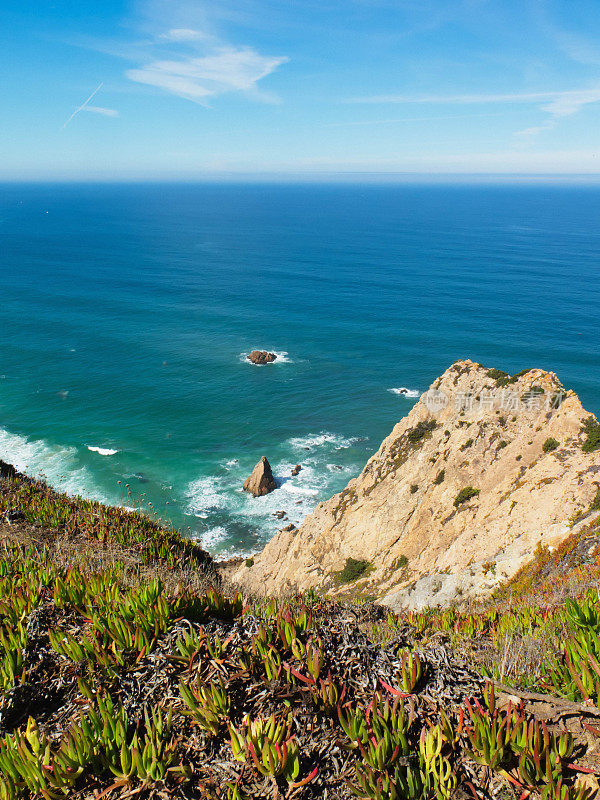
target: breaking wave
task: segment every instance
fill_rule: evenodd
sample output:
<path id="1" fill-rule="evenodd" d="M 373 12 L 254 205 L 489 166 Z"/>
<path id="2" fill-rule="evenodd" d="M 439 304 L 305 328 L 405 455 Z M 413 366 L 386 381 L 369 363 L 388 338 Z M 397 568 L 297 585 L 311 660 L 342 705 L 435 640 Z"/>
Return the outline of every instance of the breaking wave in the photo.
<path id="1" fill-rule="evenodd" d="M 116 449 L 105 448 L 97 446 L 89 446 L 88 444 L 87 449 L 90 451 L 95 452 L 103 456 L 111 456 L 116 454 L 120 451 Z"/>
<path id="2" fill-rule="evenodd" d="M 100 492 L 87 468 L 79 463 L 77 448 L 50 444 L 42 440 L 31 439 L 0 428 L 0 459 L 12 463 L 19 472 L 44 480 L 53 487 L 70 495 L 80 495 L 106 503 L 111 502 Z"/>
<path id="3" fill-rule="evenodd" d="M 363 458 L 357 463 L 350 454 L 345 454 L 342 463 L 336 462 L 336 454 L 363 440 L 359 438 L 348 438 L 327 431 L 300 437 L 294 437 L 282 443 L 280 457 L 270 463 L 278 488 L 269 494 L 256 498 L 243 491 L 242 487 L 254 464 L 234 459 L 223 459 L 214 475 L 204 475 L 189 483 L 185 492 L 186 514 L 204 522 L 206 529 L 198 534 L 203 546 L 230 555 L 234 554 L 227 544 L 234 545 L 232 532 L 235 528 L 253 531 L 253 540 L 245 550 L 239 550 L 239 542 L 235 542 L 235 555 L 246 555 L 262 546 L 279 529 L 289 524 L 299 525 L 320 501 L 328 498 L 342 487 L 360 471 Z M 292 476 L 292 470 L 299 462 L 302 467 L 298 475 Z"/>
<path id="4" fill-rule="evenodd" d="M 419 397 L 421 393 L 417 390 L 412 390 L 405 387 L 400 387 L 396 388 L 389 388 L 388 391 L 394 394 L 406 397 L 406 398 L 415 399 Z"/>

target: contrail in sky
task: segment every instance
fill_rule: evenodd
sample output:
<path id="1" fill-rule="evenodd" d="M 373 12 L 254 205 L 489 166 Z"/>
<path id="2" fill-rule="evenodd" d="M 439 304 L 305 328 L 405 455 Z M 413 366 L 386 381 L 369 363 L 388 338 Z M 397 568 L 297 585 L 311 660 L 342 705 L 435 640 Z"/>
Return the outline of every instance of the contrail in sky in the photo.
<path id="1" fill-rule="evenodd" d="M 66 127 L 78 113 L 86 107 L 101 88 L 103 85 L 103 81 L 98 86 L 92 93 L 85 101 L 85 102 L 78 107 L 71 115 L 67 120 L 62 127 L 62 129 L 66 128 Z"/>

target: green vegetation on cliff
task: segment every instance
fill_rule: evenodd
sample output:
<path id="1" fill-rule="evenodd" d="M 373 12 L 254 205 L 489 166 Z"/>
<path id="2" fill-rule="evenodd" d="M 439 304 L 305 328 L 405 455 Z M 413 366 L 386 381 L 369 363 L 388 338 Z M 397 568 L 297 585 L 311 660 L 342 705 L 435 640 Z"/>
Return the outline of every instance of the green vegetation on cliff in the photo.
<path id="1" fill-rule="evenodd" d="M 178 535 L 139 515 L 68 499 L 31 480 L 5 472 L 0 481 L 2 517 L 0 552 L 0 800 L 111 797 L 203 798 L 233 800 L 269 798 L 406 800 L 541 796 L 543 800 L 585 800 L 593 795 L 600 679 L 600 602 L 589 590 L 577 602 L 501 601 L 475 609 L 392 614 L 372 605 L 344 605 L 309 595 L 282 602 L 244 598 L 239 593 L 206 583 L 217 578 L 208 559 Z"/>

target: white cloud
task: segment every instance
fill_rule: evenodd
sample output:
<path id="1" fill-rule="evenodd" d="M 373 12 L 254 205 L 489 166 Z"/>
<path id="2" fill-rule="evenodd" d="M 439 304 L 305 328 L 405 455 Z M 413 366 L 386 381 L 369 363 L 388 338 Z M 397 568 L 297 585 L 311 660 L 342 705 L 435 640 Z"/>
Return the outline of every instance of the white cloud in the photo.
<path id="1" fill-rule="evenodd" d="M 201 31 L 187 28 L 175 28 L 170 30 L 166 34 L 161 34 L 160 38 L 170 41 L 177 42 L 202 41 L 210 38 L 209 35 Z"/>
<path id="2" fill-rule="evenodd" d="M 388 104 L 434 104 L 451 105 L 528 103 L 539 104 L 539 109 L 550 116 L 539 125 L 526 128 L 515 133 L 516 136 L 531 137 L 555 127 L 559 119 L 578 113 L 584 106 L 600 102 L 600 87 L 582 90 L 556 91 L 528 93 L 492 94 L 434 95 L 418 95 L 414 96 L 398 95 L 385 95 L 358 97 L 345 100 L 349 103 Z"/>
<path id="3" fill-rule="evenodd" d="M 109 117 L 118 117 L 119 113 L 117 110 L 98 106 L 86 105 L 82 110 Z"/>
<path id="4" fill-rule="evenodd" d="M 546 112 L 549 116 L 547 120 L 538 126 L 532 126 L 520 131 L 517 131 L 515 135 L 525 137 L 531 137 L 548 130 L 552 130 L 556 125 L 560 119 L 573 115 L 579 112 L 584 106 L 595 103 L 600 102 L 600 89 L 587 90 L 557 93 L 553 97 L 550 102 L 540 107 L 542 111 Z"/>
<path id="5" fill-rule="evenodd" d="M 208 99 L 229 92 L 243 92 L 263 102 L 271 102 L 278 99 L 259 90 L 258 83 L 290 59 L 284 56 L 264 56 L 251 47 L 238 47 L 223 43 L 194 29 L 176 28 L 159 37 L 173 43 L 168 58 L 156 59 L 137 68 L 127 70 L 125 74 L 132 81 L 156 87 L 175 95 L 198 103 L 207 104 Z"/>
<path id="6" fill-rule="evenodd" d="M 500 103 L 524 103 L 549 100 L 555 103 L 575 103 L 582 98 L 593 97 L 600 100 L 600 89 L 590 90 L 554 91 L 527 93 L 483 94 L 439 95 L 381 95 L 350 98 L 344 102 L 348 103 L 387 104 L 393 103 L 412 104 L 475 104 Z"/>

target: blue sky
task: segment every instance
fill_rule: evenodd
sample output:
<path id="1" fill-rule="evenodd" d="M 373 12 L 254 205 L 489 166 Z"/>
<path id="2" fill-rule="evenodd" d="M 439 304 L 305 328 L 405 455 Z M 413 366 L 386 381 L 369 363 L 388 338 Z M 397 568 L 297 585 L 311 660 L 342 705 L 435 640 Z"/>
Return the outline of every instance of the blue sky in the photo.
<path id="1" fill-rule="evenodd" d="M 0 131 L 0 179 L 186 179 L 267 174 L 319 176 L 406 173 L 600 173 L 600 3 L 596 0 L 218 0 L 93 0 L 0 0 L 0 92 L 3 98 Z"/>

